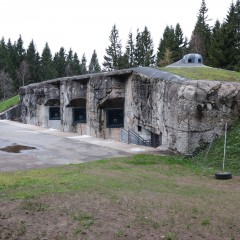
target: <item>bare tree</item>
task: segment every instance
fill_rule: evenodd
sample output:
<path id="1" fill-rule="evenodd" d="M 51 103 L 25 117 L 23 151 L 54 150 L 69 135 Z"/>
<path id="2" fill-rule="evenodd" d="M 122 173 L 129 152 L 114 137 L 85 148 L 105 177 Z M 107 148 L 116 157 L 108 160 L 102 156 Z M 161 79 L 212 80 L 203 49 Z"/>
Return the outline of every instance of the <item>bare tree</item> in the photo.
<path id="1" fill-rule="evenodd" d="M 73 76 L 73 72 L 70 64 L 69 62 L 65 68 L 66 77 L 67 76 Z"/>
<path id="2" fill-rule="evenodd" d="M 29 65 L 27 61 L 23 60 L 20 65 L 19 69 L 17 71 L 17 78 L 19 82 L 19 86 L 20 85 L 24 86 L 30 78 L 31 77 Z"/>
<path id="3" fill-rule="evenodd" d="M 8 98 L 12 96 L 14 92 L 13 83 L 12 79 L 9 76 L 9 75 L 2 70 L 0 72 L 0 98 L 3 99 Z"/>
<path id="4" fill-rule="evenodd" d="M 204 40 L 201 34 L 197 32 L 195 33 L 193 33 L 191 37 L 191 40 L 189 44 L 189 48 L 190 52 L 195 53 L 199 53 L 203 56 L 206 56 L 207 52 L 206 54 L 206 49 L 204 44 Z"/>
<path id="5" fill-rule="evenodd" d="M 159 66 L 165 66 L 169 65 L 173 63 L 172 57 L 172 53 L 169 48 L 165 48 L 167 49 L 165 50 L 163 59 L 159 61 Z"/>

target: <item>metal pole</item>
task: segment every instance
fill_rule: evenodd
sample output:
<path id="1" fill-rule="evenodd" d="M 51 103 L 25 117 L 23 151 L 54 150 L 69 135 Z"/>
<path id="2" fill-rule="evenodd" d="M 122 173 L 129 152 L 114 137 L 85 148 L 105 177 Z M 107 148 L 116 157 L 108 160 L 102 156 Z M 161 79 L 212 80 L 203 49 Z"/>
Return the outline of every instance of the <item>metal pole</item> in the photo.
<path id="1" fill-rule="evenodd" d="M 226 148 L 227 134 L 227 123 L 225 123 L 225 131 L 224 146 L 224 150 L 223 163 L 222 170 L 224 173 L 225 165 L 226 152 Z"/>

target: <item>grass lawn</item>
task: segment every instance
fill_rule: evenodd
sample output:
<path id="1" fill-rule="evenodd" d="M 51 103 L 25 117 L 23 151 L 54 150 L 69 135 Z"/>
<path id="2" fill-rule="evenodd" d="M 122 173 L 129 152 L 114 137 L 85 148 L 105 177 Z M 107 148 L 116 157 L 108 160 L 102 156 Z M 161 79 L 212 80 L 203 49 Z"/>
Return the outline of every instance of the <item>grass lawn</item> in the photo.
<path id="1" fill-rule="evenodd" d="M 179 75 L 186 78 L 198 80 L 216 80 L 223 81 L 236 82 L 240 82 L 240 72 L 237 72 L 225 70 L 214 68 L 208 68 L 202 67 L 204 68 L 198 67 L 187 67 L 183 68 L 161 68 L 161 70 Z"/>
<path id="2" fill-rule="evenodd" d="M 17 96 L 11 98 L 7 100 L 5 100 L 1 102 L 0 103 L 0 113 L 3 112 L 8 109 L 20 103 L 19 102 L 20 100 L 18 94 Z"/>
<path id="3" fill-rule="evenodd" d="M 213 179 L 214 170 L 196 165 L 187 159 L 172 157 L 152 155 L 137 155 L 132 157 L 111 159 L 75 165 L 71 165 L 40 170 L 20 171 L 0 174 L 0 239 L 169 239 L 239 239 L 240 233 L 240 177 L 236 176 L 232 179 L 225 181 Z"/>

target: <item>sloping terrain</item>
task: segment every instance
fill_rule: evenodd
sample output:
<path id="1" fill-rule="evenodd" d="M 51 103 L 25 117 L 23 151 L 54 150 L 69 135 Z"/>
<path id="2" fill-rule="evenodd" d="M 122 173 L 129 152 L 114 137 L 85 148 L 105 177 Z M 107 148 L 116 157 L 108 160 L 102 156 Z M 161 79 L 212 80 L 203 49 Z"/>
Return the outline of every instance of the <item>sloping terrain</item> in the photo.
<path id="1" fill-rule="evenodd" d="M 237 72 L 219 69 L 207 67 L 180 67 L 182 68 L 164 67 L 166 68 L 161 68 L 161 70 L 179 75 L 180 76 L 190 79 L 201 80 L 214 80 L 223 81 L 236 82 L 240 82 L 240 72 Z"/>
<path id="2" fill-rule="evenodd" d="M 226 171 L 229 171 L 236 175 L 240 176 L 240 120 L 238 120 L 234 125 L 229 128 L 228 127 L 227 136 L 226 159 L 225 163 L 225 167 Z M 201 151 L 193 158 L 193 162 L 197 165 L 198 165 L 206 169 L 214 169 L 218 171 L 220 171 L 222 167 L 223 156 L 224 150 L 224 137 L 217 139 L 211 144 L 211 142 L 206 148 Z"/>
<path id="3" fill-rule="evenodd" d="M 19 104 L 20 98 L 19 100 L 19 95 L 16 96 L 11 98 L 0 102 L 0 113 L 3 112 L 12 107 Z"/>

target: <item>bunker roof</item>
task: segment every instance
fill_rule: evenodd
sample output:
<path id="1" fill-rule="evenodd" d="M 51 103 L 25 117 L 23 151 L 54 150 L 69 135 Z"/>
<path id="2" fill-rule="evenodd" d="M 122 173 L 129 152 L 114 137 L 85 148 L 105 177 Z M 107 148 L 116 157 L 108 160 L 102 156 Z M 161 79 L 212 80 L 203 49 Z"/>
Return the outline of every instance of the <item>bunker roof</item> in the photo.
<path id="1" fill-rule="evenodd" d="M 118 70 L 107 72 L 95 73 L 80 75 L 75 76 L 58 78 L 44 81 L 44 82 L 35 83 L 31 84 L 21 87 L 21 89 L 38 87 L 45 84 L 58 84 L 62 81 L 84 81 L 94 78 L 115 77 L 131 75 L 132 73 L 141 74 L 149 78 L 162 80 L 169 81 L 178 81 L 176 82 L 187 80 L 186 78 L 178 76 L 178 75 L 160 70 L 156 68 L 148 67 L 136 67 L 134 68 L 133 68 Z"/>

